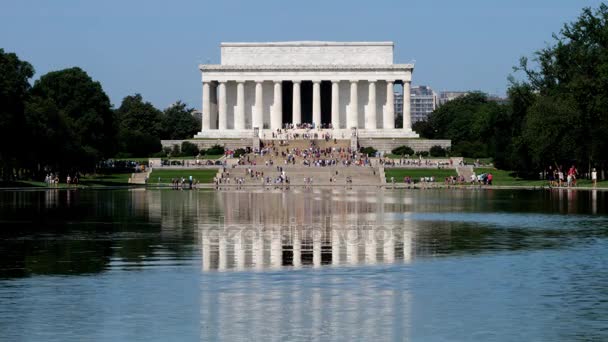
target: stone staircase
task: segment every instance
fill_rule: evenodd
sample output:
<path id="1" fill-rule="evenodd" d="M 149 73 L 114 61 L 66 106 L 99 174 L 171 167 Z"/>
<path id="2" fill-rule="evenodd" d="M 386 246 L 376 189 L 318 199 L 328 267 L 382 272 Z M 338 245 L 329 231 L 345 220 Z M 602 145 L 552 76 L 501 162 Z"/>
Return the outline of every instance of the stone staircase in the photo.
<path id="1" fill-rule="evenodd" d="M 380 185 L 382 181 L 380 173 L 377 167 L 363 166 L 350 166 L 310 167 L 298 165 L 293 165 L 285 166 L 281 165 L 291 185 L 306 185 L 305 178 L 308 179 L 312 178 L 312 185 L 348 185 L 347 180 L 350 176 L 353 185 Z M 240 166 L 228 169 L 223 176 L 230 178 L 230 184 L 236 184 L 233 178 L 244 178 L 244 185 L 263 185 L 263 179 L 252 177 L 247 174 L 247 169 L 250 168 L 255 172 L 263 172 L 264 178 L 271 177 L 271 183 L 282 174 L 276 166 Z M 333 181 L 329 180 L 333 177 Z"/>
<path id="2" fill-rule="evenodd" d="M 279 165 L 283 165 L 286 158 L 282 156 L 283 151 L 286 155 L 287 154 L 295 149 L 304 150 L 310 148 L 313 141 L 314 141 L 316 147 L 321 149 L 332 148 L 340 149 L 339 148 L 347 149 L 350 145 L 350 140 L 332 140 L 326 141 L 321 139 L 313 140 L 305 140 L 301 139 L 299 140 L 286 140 L 283 144 L 279 144 L 278 140 L 271 141 L 267 140 L 262 142 L 262 147 L 268 147 L 272 146 L 272 152 L 268 153 L 263 156 L 253 154 L 249 154 L 246 158 L 248 157 L 249 162 L 254 163 L 258 166 L 263 166 L 266 162 L 271 160 L 274 162 L 274 166 Z M 302 165 L 303 157 L 295 156 L 296 165 Z"/>
<path id="3" fill-rule="evenodd" d="M 463 176 L 466 182 L 469 182 L 471 178 L 471 177 L 474 173 L 473 166 L 467 165 L 463 166 L 457 166 L 456 169 L 457 173 L 459 176 Z"/>
<path id="4" fill-rule="evenodd" d="M 129 184 L 142 184 L 142 185 L 146 184 L 146 179 L 148 179 L 151 172 L 152 172 L 152 168 L 148 168 L 145 172 L 132 173 L 131 176 L 128 181 Z"/>

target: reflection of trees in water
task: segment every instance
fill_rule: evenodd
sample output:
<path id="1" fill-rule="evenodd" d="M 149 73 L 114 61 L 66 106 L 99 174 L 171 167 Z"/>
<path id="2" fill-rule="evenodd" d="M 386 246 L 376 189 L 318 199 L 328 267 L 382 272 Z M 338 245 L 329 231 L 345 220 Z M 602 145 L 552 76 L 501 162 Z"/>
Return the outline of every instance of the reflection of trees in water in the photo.
<path id="1" fill-rule="evenodd" d="M 606 212 L 606 192 L 577 192 L 566 190 L 536 191 L 427 191 L 379 192 L 334 190 L 312 191 L 273 191 L 255 192 L 237 192 L 140 190 L 99 191 L 63 190 L 17 192 L 0 192 L 0 226 L 0 276 L 21 276 L 31 274 L 74 274 L 100 272 L 109 267 L 143 268 L 160 260 L 189 260 L 201 253 L 203 269 L 319 266 L 327 264 L 369 264 L 399 261 L 436 255 L 467 254 L 501 250 L 556 248 L 572 242 L 572 237 L 605 237 L 608 233 L 599 228 L 606 223 L 586 222 L 584 217 L 578 221 L 567 223 L 581 225 L 577 230 L 563 229 L 559 224 L 531 229 L 513 224 L 498 227 L 489 222 L 461 221 L 457 218 L 442 219 L 441 215 L 456 212 L 464 216 L 471 214 L 584 213 L 593 214 Z M 435 213 L 439 218 L 421 219 L 412 214 Z"/>

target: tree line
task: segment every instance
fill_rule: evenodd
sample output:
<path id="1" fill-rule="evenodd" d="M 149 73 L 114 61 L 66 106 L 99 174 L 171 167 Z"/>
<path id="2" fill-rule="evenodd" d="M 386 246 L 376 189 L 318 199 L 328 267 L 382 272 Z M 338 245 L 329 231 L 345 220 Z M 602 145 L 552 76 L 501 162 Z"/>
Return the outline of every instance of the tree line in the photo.
<path id="1" fill-rule="evenodd" d="M 523 75 L 523 81 L 509 75 L 508 102 L 503 105 L 490 101 L 483 93 L 473 93 L 447 103 L 431 113 L 427 121 L 416 123 L 413 128 L 426 138 L 452 138 L 452 153 L 468 157 L 492 157 L 496 167 L 513 171 L 523 177 L 538 177 L 540 172 L 546 172 L 557 167 L 568 168 L 574 164 L 583 175 L 596 168 L 601 178 L 605 178 L 608 156 L 608 74 L 608 7 L 602 3 L 597 9 L 586 8 L 575 22 L 565 24 L 558 34 L 553 35 L 553 43 L 535 52 L 532 65 L 525 56 L 513 70 Z"/>
<path id="2" fill-rule="evenodd" d="M 142 157 L 155 155 L 162 156 L 160 139 L 190 139 L 198 130 L 201 121 L 192 115 L 193 109 L 180 101 L 161 111 L 137 94 L 125 97 L 118 108 L 114 108 L 99 82 L 95 81 L 81 68 L 76 67 L 50 72 L 42 76 L 31 85 L 30 80 L 34 75 L 34 69 L 30 63 L 22 60 L 15 54 L 0 49 L 0 180 L 7 181 L 17 178 L 39 178 L 47 172 L 88 172 L 94 170 L 99 161 L 112 157 Z"/>

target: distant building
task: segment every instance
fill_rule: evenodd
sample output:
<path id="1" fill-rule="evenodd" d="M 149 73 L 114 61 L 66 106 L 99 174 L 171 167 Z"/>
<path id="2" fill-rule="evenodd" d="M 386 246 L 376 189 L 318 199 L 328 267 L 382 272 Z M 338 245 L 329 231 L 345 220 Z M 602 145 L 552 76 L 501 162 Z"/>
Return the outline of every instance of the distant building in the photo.
<path id="1" fill-rule="evenodd" d="M 400 92 L 395 92 L 394 95 L 394 112 L 396 116 L 402 116 L 403 110 L 403 94 Z"/>
<path id="2" fill-rule="evenodd" d="M 430 113 L 432 113 L 438 106 L 438 95 L 428 86 L 414 86 L 411 88 L 410 95 L 411 119 L 413 123 L 420 121 L 425 121 Z M 394 98 L 395 112 L 396 116 L 401 116 L 403 111 L 403 97 L 401 93 L 395 92 Z"/>
<path id="3" fill-rule="evenodd" d="M 436 93 L 428 86 L 415 86 L 411 88 L 411 101 L 410 99 L 411 107 L 411 117 L 412 123 L 422 121 L 426 121 L 430 113 L 431 113 L 437 108 L 438 104 L 438 97 Z"/>
<path id="4" fill-rule="evenodd" d="M 470 94 L 470 92 L 466 91 L 445 91 L 440 93 L 439 100 L 439 105 L 442 105 L 457 98 Z"/>

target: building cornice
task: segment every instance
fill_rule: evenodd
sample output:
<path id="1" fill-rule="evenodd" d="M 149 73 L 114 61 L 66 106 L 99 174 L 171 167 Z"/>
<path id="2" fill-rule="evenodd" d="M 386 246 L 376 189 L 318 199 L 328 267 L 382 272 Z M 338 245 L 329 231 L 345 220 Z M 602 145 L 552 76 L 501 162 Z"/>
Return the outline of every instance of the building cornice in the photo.
<path id="1" fill-rule="evenodd" d="M 269 47 L 278 46 L 282 47 L 287 46 L 293 47 L 291 46 L 394 46 L 394 43 L 389 41 L 365 42 L 348 42 L 326 41 L 288 41 L 284 42 L 222 42 L 220 46 L 223 47 Z"/>
<path id="2" fill-rule="evenodd" d="M 249 71 L 285 71 L 289 72 L 298 71 L 371 71 L 413 71 L 414 67 L 414 64 L 402 64 L 380 65 L 231 65 L 209 64 L 199 64 L 199 70 L 203 72 L 218 72 L 227 71 L 225 72 L 236 71 L 240 72 Z"/>

